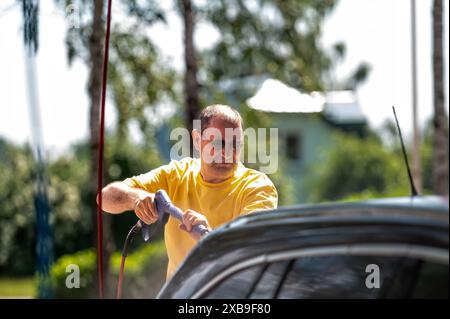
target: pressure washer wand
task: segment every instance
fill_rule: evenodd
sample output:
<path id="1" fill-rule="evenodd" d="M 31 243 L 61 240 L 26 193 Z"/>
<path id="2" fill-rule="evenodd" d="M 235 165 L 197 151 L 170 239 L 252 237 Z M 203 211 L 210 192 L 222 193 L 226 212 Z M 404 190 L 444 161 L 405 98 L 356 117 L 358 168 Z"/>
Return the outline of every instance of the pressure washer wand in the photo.
<path id="1" fill-rule="evenodd" d="M 153 237 L 158 229 L 166 224 L 170 216 L 180 221 L 183 221 L 183 214 L 182 210 L 175 206 L 171 201 L 167 194 L 164 190 L 158 190 L 155 194 L 155 198 L 154 200 L 158 216 L 158 219 L 156 227 L 151 227 L 140 220 L 132 227 L 127 236 L 124 245 L 122 252 L 121 264 L 119 272 L 118 284 L 116 294 L 116 299 L 120 299 L 122 294 L 122 285 L 124 274 L 125 261 L 128 251 L 128 249 L 136 234 L 141 230 L 144 242 L 149 242 Z M 202 237 L 210 231 L 203 225 L 196 225 L 192 227 L 192 232 L 196 232 Z"/>
<path id="2" fill-rule="evenodd" d="M 158 212 L 158 215 L 163 214 L 169 215 L 174 218 L 182 222 L 183 220 L 183 212 L 177 207 L 173 204 L 167 194 L 164 190 L 158 190 L 155 194 L 155 200 L 156 208 Z M 210 231 L 203 225 L 194 225 L 191 231 L 200 234 L 202 237 Z"/>

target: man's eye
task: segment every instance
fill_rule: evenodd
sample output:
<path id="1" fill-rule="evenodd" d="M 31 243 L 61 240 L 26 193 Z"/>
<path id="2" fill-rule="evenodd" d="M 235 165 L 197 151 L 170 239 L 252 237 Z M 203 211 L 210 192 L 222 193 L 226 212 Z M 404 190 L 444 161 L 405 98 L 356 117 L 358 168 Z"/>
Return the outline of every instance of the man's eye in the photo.
<path id="1" fill-rule="evenodd" d="M 234 149 L 234 150 L 238 149 L 242 147 L 242 144 L 236 141 L 230 142 L 231 143 L 227 143 L 224 141 L 213 141 L 211 142 L 212 146 L 216 149 Z"/>
<path id="2" fill-rule="evenodd" d="M 222 148 L 222 141 L 213 141 L 212 143 L 213 147 L 217 149 L 218 148 Z"/>

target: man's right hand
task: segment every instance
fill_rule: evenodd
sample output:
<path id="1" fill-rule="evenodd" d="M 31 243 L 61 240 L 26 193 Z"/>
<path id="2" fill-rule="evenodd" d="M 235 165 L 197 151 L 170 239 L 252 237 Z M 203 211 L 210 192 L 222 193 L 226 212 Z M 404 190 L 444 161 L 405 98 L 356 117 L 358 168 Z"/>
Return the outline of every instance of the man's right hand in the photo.
<path id="1" fill-rule="evenodd" d="M 134 204 L 133 208 L 135 213 L 137 217 L 147 224 L 152 224 L 158 220 L 158 216 L 154 202 L 154 194 L 147 192 L 143 190 L 137 190 L 134 200 Z"/>

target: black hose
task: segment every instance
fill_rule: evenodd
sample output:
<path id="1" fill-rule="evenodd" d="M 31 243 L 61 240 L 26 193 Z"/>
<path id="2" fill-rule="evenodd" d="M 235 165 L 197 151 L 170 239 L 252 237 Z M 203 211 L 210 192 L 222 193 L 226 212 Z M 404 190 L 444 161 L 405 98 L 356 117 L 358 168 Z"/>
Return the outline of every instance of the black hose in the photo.
<path id="1" fill-rule="evenodd" d="M 130 230 L 126 238 L 122 252 L 121 263 L 120 269 L 119 272 L 118 284 L 116 294 L 116 299 L 120 299 L 122 294 L 122 286 L 124 269 L 125 261 L 128 251 L 129 247 L 133 240 L 135 236 L 140 230 L 142 227 L 142 223 L 140 219 Z"/>

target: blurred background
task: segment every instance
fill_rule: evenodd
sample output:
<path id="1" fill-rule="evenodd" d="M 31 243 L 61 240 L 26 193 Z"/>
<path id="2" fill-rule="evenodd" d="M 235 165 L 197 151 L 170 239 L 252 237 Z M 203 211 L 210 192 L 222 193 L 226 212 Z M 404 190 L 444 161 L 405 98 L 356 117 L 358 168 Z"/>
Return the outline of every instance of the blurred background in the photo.
<path id="1" fill-rule="evenodd" d="M 415 181 L 422 194 L 448 195 L 448 2 L 441 0 L 211 0 L 113 0 L 107 83 L 104 184 L 148 171 L 170 161 L 170 131 L 177 127 L 190 127 L 203 107 L 215 103 L 228 104 L 240 110 L 247 127 L 278 128 L 279 155 L 278 170 L 269 176 L 277 186 L 280 206 L 331 201 L 346 201 L 409 195 L 409 186 L 391 106 L 396 107 Z M 101 0 L 0 0 L 0 298 L 96 298 L 96 205 L 99 117 L 103 51 L 107 3 Z M 127 259 L 124 298 L 154 297 L 164 283 L 167 260 L 161 234 L 156 242 L 146 246 L 137 238 Z M 104 230 L 107 296 L 113 296 L 120 260 L 120 251 L 127 232 L 137 219 L 132 212 L 113 217 L 104 215 Z M 80 289 L 67 289 L 65 283 L 68 264 L 79 264 L 81 278 Z M 245 163 L 257 169 L 259 163 Z"/>

